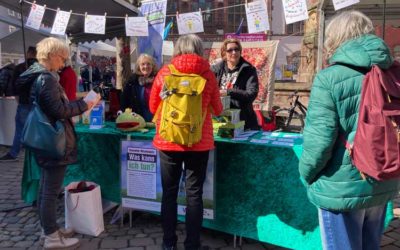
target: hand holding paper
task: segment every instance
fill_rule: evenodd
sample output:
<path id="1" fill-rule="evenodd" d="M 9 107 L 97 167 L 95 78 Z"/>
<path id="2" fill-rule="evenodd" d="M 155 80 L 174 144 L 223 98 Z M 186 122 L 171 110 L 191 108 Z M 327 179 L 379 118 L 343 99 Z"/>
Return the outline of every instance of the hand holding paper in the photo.
<path id="1" fill-rule="evenodd" d="M 82 99 L 86 102 L 86 103 L 88 106 L 88 110 L 85 112 L 90 112 L 93 107 L 100 101 L 101 97 L 101 95 L 92 90 Z"/>

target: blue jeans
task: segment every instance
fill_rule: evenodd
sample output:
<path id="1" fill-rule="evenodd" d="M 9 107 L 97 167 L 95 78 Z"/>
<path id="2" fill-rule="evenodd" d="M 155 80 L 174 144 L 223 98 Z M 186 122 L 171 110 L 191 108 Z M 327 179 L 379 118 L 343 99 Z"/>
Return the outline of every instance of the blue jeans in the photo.
<path id="1" fill-rule="evenodd" d="M 185 183 L 186 199 L 186 214 L 185 218 L 186 228 L 186 237 L 184 244 L 186 250 L 193 249 L 198 249 L 200 246 L 200 231 L 202 226 L 203 216 L 203 202 L 202 198 L 203 190 L 203 184 L 205 180 L 209 153 L 209 151 L 204 151 L 194 152 L 196 151 L 181 152 L 159 151 L 160 155 L 161 175 L 163 192 L 162 197 L 161 212 L 163 232 L 164 231 L 163 242 L 166 247 L 170 247 L 176 245 L 177 239 L 176 231 L 177 217 L 177 197 L 179 189 L 179 183 L 182 173 L 182 167 L 184 162 L 186 179 Z"/>
<path id="2" fill-rule="evenodd" d="M 386 204 L 384 205 L 378 206 L 346 212 L 333 212 L 321 209 L 318 209 L 319 213 L 319 220 L 323 250 L 379 250 L 381 239 L 384 229 L 384 224 L 386 213 Z"/>
<path id="3" fill-rule="evenodd" d="M 41 168 L 41 174 L 39 190 L 38 200 L 37 204 L 40 221 L 41 226 L 46 236 L 53 233 L 59 229 L 57 222 L 57 218 L 56 214 L 57 210 L 57 198 L 59 194 L 62 187 L 63 182 L 66 169 L 66 166 L 55 166 L 47 168 Z"/>
<path id="4" fill-rule="evenodd" d="M 29 113 L 31 109 L 32 105 L 28 104 L 18 104 L 15 119 L 15 130 L 13 142 L 12 146 L 10 149 L 9 153 L 13 158 L 17 157 L 21 149 L 21 137 L 22 131 Z"/>

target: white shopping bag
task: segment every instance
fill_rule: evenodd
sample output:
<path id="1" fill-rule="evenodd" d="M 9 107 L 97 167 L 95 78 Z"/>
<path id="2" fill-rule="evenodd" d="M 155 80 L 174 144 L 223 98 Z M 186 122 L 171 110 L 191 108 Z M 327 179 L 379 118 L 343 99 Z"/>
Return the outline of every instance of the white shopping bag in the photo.
<path id="1" fill-rule="evenodd" d="M 79 233 L 93 236 L 97 236 L 104 231 L 104 225 L 101 194 L 100 186 L 95 183 L 91 182 L 86 182 L 86 186 L 95 185 L 94 189 L 89 191 L 74 193 L 69 192 L 69 190 L 77 188 L 79 182 L 73 182 L 65 187 L 65 224 L 66 228 L 72 228 L 75 232 Z"/>

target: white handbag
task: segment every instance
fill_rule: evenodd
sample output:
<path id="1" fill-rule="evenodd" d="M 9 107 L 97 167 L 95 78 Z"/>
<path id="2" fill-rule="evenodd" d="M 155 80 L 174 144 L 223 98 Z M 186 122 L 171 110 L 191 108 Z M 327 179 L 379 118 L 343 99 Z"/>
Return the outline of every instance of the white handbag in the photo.
<path id="1" fill-rule="evenodd" d="M 75 232 L 79 233 L 93 236 L 97 236 L 104 231 L 104 225 L 101 194 L 100 186 L 95 183 L 91 182 L 86 182 L 86 186 L 95 185 L 95 188 L 89 191 L 74 193 L 69 192 L 69 190 L 77 188 L 79 182 L 72 182 L 65 187 L 65 224 L 66 228 L 72 228 Z"/>

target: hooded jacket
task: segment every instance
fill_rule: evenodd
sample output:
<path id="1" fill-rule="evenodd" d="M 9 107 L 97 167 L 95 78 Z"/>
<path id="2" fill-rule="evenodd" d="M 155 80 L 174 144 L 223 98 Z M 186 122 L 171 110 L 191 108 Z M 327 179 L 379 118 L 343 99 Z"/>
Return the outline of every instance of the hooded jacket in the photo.
<path id="1" fill-rule="evenodd" d="M 207 80 L 205 87 L 202 93 L 202 108 L 203 112 L 207 110 L 207 115 L 206 115 L 202 130 L 202 139 L 191 147 L 181 145 L 166 141 L 159 135 L 159 117 L 158 117 L 156 126 L 157 132 L 153 140 L 153 144 L 157 149 L 165 151 L 206 151 L 214 148 L 213 130 L 210 110 L 210 106 L 213 111 L 213 114 L 218 115 L 222 112 L 222 104 L 220 98 L 219 89 L 214 75 L 210 68 L 209 62 L 197 55 L 193 54 L 184 54 L 179 56 L 174 57 L 171 62 L 177 70 L 183 73 L 198 74 Z M 160 93 L 164 84 L 165 76 L 172 74 L 166 64 L 161 69 L 154 80 L 150 96 L 149 104 L 149 108 L 152 113 L 156 113 L 157 109 L 161 102 Z M 162 114 L 159 111 L 159 116 Z"/>
<path id="2" fill-rule="evenodd" d="M 251 129 L 255 130 L 259 129 L 256 115 L 253 108 L 253 102 L 256 98 L 258 94 L 259 88 L 258 78 L 256 68 L 253 66 L 242 57 L 241 57 L 239 62 L 237 66 L 239 71 L 238 76 L 232 89 L 228 89 L 227 93 L 231 98 L 231 108 L 236 109 L 240 109 L 240 120 L 245 120 L 245 129 Z M 215 74 L 219 85 L 221 84 L 221 79 L 227 67 L 225 62 L 223 60 L 212 66 L 212 70 Z"/>
<path id="3" fill-rule="evenodd" d="M 77 155 L 76 136 L 71 118 L 82 113 L 88 109 L 87 104 L 81 99 L 71 102 L 69 102 L 63 89 L 59 82 L 59 77 L 57 72 L 51 72 L 46 69 L 39 63 L 36 63 L 21 75 L 21 78 L 31 79 L 35 79 L 34 84 L 32 84 L 31 93 L 31 101 L 35 100 L 35 97 L 38 101 L 38 104 L 42 110 L 53 124 L 58 120 L 62 121 L 64 125 L 66 137 L 66 152 L 63 159 L 57 160 L 43 157 L 39 155 L 36 155 L 36 160 L 41 167 L 53 167 L 59 165 L 66 165 L 74 163 L 77 161 Z M 36 81 L 41 81 L 41 85 L 37 94 L 36 92 Z"/>
<path id="4" fill-rule="evenodd" d="M 303 150 L 299 165 L 300 175 L 307 188 L 309 200 L 315 205 L 323 209 L 334 211 L 346 211 L 371 207 L 384 204 L 389 200 L 397 195 L 400 185 L 398 180 L 383 181 L 379 182 L 369 178 L 363 180 L 358 170 L 352 163 L 349 155 L 339 136 L 343 135 L 349 143 L 353 142 L 357 124 L 362 82 L 364 77 L 362 73 L 351 68 L 334 63 L 341 63 L 369 69 L 375 64 L 384 69 L 389 68 L 393 62 L 389 49 L 381 39 L 374 35 L 364 35 L 358 38 L 346 42 L 339 47 L 329 61 L 330 66 L 317 74 L 313 84 L 309 102 L 304 131 L 304 137 Z"/>

